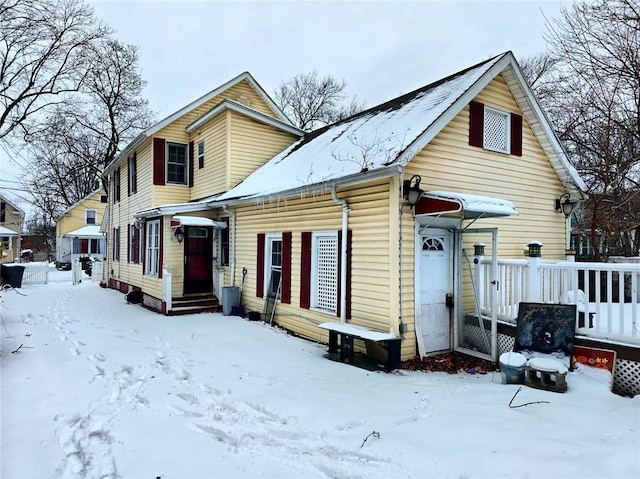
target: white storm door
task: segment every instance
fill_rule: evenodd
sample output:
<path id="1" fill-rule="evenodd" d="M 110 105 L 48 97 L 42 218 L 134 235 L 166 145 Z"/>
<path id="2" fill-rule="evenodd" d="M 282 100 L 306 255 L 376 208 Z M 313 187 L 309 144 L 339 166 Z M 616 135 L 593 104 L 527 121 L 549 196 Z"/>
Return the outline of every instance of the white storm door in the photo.
<path id="1" fill-rule="evenodd" d="M 420 354 L 426 354 L 450 349 L 450 319 L 449 310 L 446 304 L 446 295 L 451 292 L 450 233 L 445 230 L 437 230 L 427 235 L 421 235 L 419 293 L 419 318 L 424 352 Z"/>

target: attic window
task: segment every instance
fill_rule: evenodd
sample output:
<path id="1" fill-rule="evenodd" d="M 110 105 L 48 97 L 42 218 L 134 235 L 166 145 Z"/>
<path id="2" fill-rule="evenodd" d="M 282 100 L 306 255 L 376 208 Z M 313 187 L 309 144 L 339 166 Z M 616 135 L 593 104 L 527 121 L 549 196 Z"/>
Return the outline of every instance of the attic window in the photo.
<path id="1" fill-rule="evenodd" d="M 486 149 L 507 153 L 510 151 L 510 140 L 509 113 L 505 112 L 489 107 L 485 107 L 484 112 L 484 124 L 483 147 Z"/>
<path id="2" fill-rule="evenodd" d="M 487 106 L 479 102 L 471 101 L 469 105 L 469 144 L 489 150 L 518 156 L 522 156 L 522 126 L 523 128 L 522 116 L 515 113 L 508 112 Z"/>

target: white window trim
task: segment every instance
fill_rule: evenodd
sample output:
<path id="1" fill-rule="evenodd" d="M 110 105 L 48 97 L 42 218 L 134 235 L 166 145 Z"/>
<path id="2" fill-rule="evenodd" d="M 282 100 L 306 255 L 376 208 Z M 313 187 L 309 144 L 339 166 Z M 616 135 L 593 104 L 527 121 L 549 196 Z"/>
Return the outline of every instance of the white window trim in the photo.
<path id="1" fill-rule="evenodd" d="M 189 186 L 189 144 L 181 142 L 173 141 L 166 141 L 165 148 L 165 182 L 167 185 L 180 186 Z M 186 154 L 185 169 L 185 183 L 180 183 L 170 182 L 168 176 L 169 154 L 169 145 L 177 145 L 185 147 Z"/>
<path id="2" fill-rule="evenodd" d="M 99 224 L 98 217 L 98 210 L 96 209 L 85 209 L 85 225 L 89 225 L 89 224 L 93 225 L 97 225 Z M 93 223 L 88 223 L 88 213 L 90 212 L 94 212 L 95 214 L 95 222 Z"/>
<path id="3" fill-rule="evenodd" d="M 329 314 L 333 316 L 337 315 L 338 299 L 337 295 L 339 286 L 339 278 L 337 273 L 340 261 L 338 242 L 338 231 L 319 231 L 312 233 L 311 273 L 310 290 L 310 309 L 322 313 Z M 318 237 L 333 236 L 336 240 L 336 308 L 332 310 L 324 308 L 318 306 L 318 251 Z"/>
<path id="4" fill-rule="evenodd" d="M 271 233 L 269 234 L 265 234 L 264 255 L 263 298 L 267 299 L 269 291 L 269 280 L 270 280 L 272 264 L 271 265 L 272 253 L 272 245 L 273 241 L 278 241 L 282 242 L 282 233 Z"/>
<path id="5" fill-rule="evenodd" d="M 483 132 L 483 145 L 484 149 L 501 153 L 509 154 L 511 150 L 511 113 L 507 111 L 486 105 L 484 107 L 484 113 L 483 124 L 485 124 L 485 128 Z M 487 146 L 487 143 L 485 135 L 486 133 L 486 116 L 487 112 L 490 112 L 506 117 L 506 126 L 505 131 L 506 136 L 505 143 L 505 149 L 494 148 Z"/>
<path id="6" fill-rule="evenodd" d="M 145 222 L 145 275 L 147 276 L 158 277 L 160 269 L 160 237 L 161 233 L 160 228 L 160 220 L 159 219 Z M 150 233 L 153 233 L 152 228 L 157 229 L 157 245 L 152 246 L 150 240 Z M 155 258 L 155 261 L 151 261 Z"/>

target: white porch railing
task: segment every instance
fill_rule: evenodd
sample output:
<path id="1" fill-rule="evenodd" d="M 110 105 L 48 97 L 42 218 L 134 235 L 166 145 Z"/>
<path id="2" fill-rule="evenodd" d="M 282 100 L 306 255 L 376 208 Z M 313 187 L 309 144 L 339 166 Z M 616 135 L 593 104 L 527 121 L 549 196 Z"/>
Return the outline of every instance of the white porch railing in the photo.
<path id="1" fill-rule="evenodd" d="M 224 278 L 225 274 L 223 269 L 219 269 L 215 267 L 213 269 L 212 280 L 213 294 L 217 297 L 220 302 L 222 301 L 222 288 L 224 284 Z"/>
<path id="2" fill-rule="evenodd" d="M 162 281 L 163 289 L 163 301 L 165 302 L 166 312 L 170 312 L 172 309 L 172 275 L 164 265 L 163 268 L 163 283 Z"/>
<path id="3" fill-rule="evenodd" d="M 613 340 L 627 343 L 640 344 L 640 264 L 624 263 L 581 263 L 570 261 L 550 261 L 536 257 L 520 260 L 498 260 L 498 298 L 496 306 L 498 319 L 509 322 L 516 322 L 519 302 L 577 304 L 577 323 L 576 333 L 590 337 Z M 490 258 L 477 257 L 475 278 L 480 310 L 483 315 L 491 316 L 492 310 L 489 283 L 492 279 Z"/>
<path id="4" fill-rule="evenodd" d="M 47 262 L 32 262 L 30 263 L 20 263 L 20 265 L 25 267 L 22 279 L 22 285 L 28 285 L 47 284 L 48 280 L 49 266 Z"/>

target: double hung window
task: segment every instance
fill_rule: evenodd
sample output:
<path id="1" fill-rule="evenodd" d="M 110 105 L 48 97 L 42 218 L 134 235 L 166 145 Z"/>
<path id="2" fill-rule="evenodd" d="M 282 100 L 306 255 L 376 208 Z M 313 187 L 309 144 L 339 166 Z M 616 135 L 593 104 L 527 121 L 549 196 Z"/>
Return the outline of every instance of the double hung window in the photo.
<path id="1" fill-rule="evenodd" d="M 282 234 L 275 234 L 273 235 L 266 235 L 265 240 L 265 275 L 264 279 L 265 283 L 265 296 L 270 297 L 279 297 L 281 292 L 282 264 Z"/>
<path id="2" fill-rule="evenodd" d="M 160 254 L 160 220 L 146 221 L 146 232 L 145 269 L 145 274 L 151 276 L 159 276 Z"/>
<path id="3" fill-rule="evenodd" d="M 167 142 L 167 184 L 186 185 L 188 182 L 188 145 L 186 144 Z"/>

